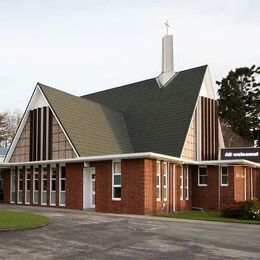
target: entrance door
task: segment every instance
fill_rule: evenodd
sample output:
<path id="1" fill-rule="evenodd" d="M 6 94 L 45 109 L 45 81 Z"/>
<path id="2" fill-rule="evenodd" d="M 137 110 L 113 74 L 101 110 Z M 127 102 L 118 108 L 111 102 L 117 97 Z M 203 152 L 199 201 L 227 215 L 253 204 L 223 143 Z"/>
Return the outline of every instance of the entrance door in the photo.
<path id="1" fill-rule="evenodd" d="M 1 168 L 0 171 L 0 202 L 3 202 L 3 198 L 4 188 L 4 180 L 3 175 L 1 171 Z"/>
<path id="2" fill-rule="evenodd" d="M 84 209 L 89 208 L 95 208 L 95 168 L 84 168 L 84 174 L 83 179 L 84 177 L 83 188 L 83 207 Z"/>

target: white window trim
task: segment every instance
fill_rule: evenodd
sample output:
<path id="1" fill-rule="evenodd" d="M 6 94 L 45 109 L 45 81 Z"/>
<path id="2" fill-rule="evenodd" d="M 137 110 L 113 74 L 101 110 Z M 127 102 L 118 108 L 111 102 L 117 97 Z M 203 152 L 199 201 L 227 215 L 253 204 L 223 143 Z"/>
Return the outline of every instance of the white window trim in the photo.
<path id="1" fill-rule="evenodd" d="M 122 168 L 120 173 L 115 173 L 114 170 L 114 163 L 119 163 L 121 164 L 121 160 L 114 160 L 116 161 L 112 161 L 112 200 L 115 201 L 121 201 L 122 193 L 122 188 L 120 183 L 120 185 L 118 184 L 114 184 L 114 176 L 118 176 L 117 175 L 121 176 L 121 179 L 122 177 L 122 173 L 121 175 L 122 170 Z M 119 198 L 115 198 L 114 195 L 114 188 L 121 188 L 121 197 Z M 121 165 L 119 166 L 121 167 Z M 121 180 L 122 183 L 122 179 Z"/>
<path id="2" fill-rule="evenodd" d="M 167 162 L 164 162 L 163 165 L 165 167 L 166 164 L 166 171 L 165 173 L 165 169 L 164 167 L 163 170 L 163 175 L 165 178 L 165 182 L 163 184 L 163 190 L 164 192 L 166 189 L 166 195 L 167 195 L 165 199 L 165 195 L 163 191 L 163 195 L 163 200 L 166 201 L 168 200 L 168 166 Z"/>
<path id="3" fill-rule="evenodd" d="M 182 192 L 180 192 L 180 200 L 184 200 L 184 195 L 183 197 L 184 193 L 184 169 L 183 165 L 181 165 L 181 169 L 180 180 L 181 178 L 180 183 L 180 190 L 182 190 Z"/>
<path id="4" fill-rule="evenodd" d="M 12 168 L 11 170 L 10 185 L 10 203 L 13 204 L 15 203 L 15 200 L 12 200 L 13 196 L 12 195 L 13 190 L 12 192 L 13 183 L 13 179 L 15 176 L 15 168 Z M 14 191 L 15 193 L 15 189 L 16 189 L 14 186 Z"/>
<path id="5" fill-rule="evenodd" d="M 17 204 L 22 204 L 23 200 L 23 198 L 21 198 L 20 197 L 20 192 L 22 192 L 22 197 L 23 197 L 23 186 L 21 190 L 20 184 L 21 170 L 23 170 L 23 168 L 18 168 L 18 172 L 17 183 L 17 195 L 16 193 L 17 197 Z M 24 181 L 23 177 L 22 180 L 23 181 Z M 19 200 L 21 199 L 21 201 Z"/>
<path id="6" fill-rule="evenodd" d="M 49 205 L 52 206 L 56 206 L 56 197 L 57 187 L 56 182 L 55 185 L 55 191 L 52 190 L 52 180 L 54 180 L 54 178 L 52 178 L 52 169 L 55 169 L 56 170 L 56 164 L 55 166 L 53 165 L 51 165 L 50 168 L 50 186 L 49 190 L 50 192 L 49 201 Z M 55 203 L 52 203 L 51 200 L 51 193 L 54 192 L 55 192 Z M 56 175 L 55 182 L 57 181 L 57 171 L 56 171 Z"/>
<path id="7" fill-rule="evenodd" d="M 228 166 L 225 165 L 225 166 L 221 166 L 221 187 L 228 187 L 228 181 L 229 171 Z M 223 177 L 222 169 L 225 167 L 227 168 L 227 184 L 223 184 L 222 181 L 222 175 Z"/>
<path id="8" fill-rule="evenodd" d="M 36 204 L 35 199 L 35 190 L 36 192 L 35 187 L 35 175 L 38 174 L 37 180 L 38 182 L 38 191 L 37 189 L 38 195 L 38 199 L 39 197 L 39 169 L 40 168 L 36 167 L 34 168 L 33 169 L 33 203 L 34 205 L 38 205 L 39 204 L 39 200 Z M 38 169 L 38 172 L 35 172 L 35 169 Z"/>
<path id="9" fill-rule="evenodd" d="M 161 165 L 160 161 L 157 161 L 156 164 L 156 197 L 157 199 L 155 200 L 160 201 L 161 201 Z M 157 197 L 157 189 L 159 189 L 159 197 Z M 159 172 L 157 172 L 157 167 L 159 164 Z M 157 185 L 157 177 L 159 177 L 159 182 Z"/>
<path id="10" fill-rule="evenodd" d="M 47 204 L 47 191 L 43 191 L 43 183 L 44 179 L 43 178 L 44 174 L 42 173 L 44 173 L 43 168 L 46 168 L 46 174 L 47 174 L 47 168 L 48 167 L 44 166 L 41 168 L 41 205 L 46 206 Z M 43 193 L 46 193 L 46 203 L 43 203 Z M 47 175 L 46 176 L 46 180 L 48 180 L 48 175 Z"/>
<path id="11" fill-rule="evenodd" d="M 206 174 L 207 178 L 207 183 L 208 181 L 208 171 L 207 166 L 199 166 L 198 169 L 198 186 L 201 187 L 206 187 L 209 185 L 207 184 L 201 184 L 200 181 L 200 168 L 206 168 L 206 170 L 207 176 Z"/>
<path id="12" fill-rule="evenodd" d="M 25 170 L 25 203 L 26 205 L 30 205 L 30 201 L 31 185 L 31 171 L 29 167 L 28 166 Z M 28 188 L 27 183 L 28 179 L 30 180 L 30 190 L 28 190 Z M 27 202 L 27 191 L 29 191 L 29 202 Z M 29 178 L 28 178 L 28 174 L 30 174 L 30 178 Z M 28 170 L 29 168 L 29 172 Z"/>
<path id="13" fill-rule="evenodd" d="M 61 193 L 64 193 L 66 198 L 66 167 L 65 170 L 65 178 L 61 178 L 61 168 L 66 166 L 64 165 L 66 164 L 60 164 L 59 169 L 59 206 L 63 206 L 62 207 L 66 206 L 66 199 L 64 204 L 61 203 Z M 61 191 L 61 181 L 64 180 L 65 180 L 65 191 Z"/>
<path id="14" fill-rule="evenodd" d="M 183 166 L 186 167 L 186 176 L 184 176 L 185 182 L 185 200 L 189 200 L 189 169 L 188 165 Z"/>

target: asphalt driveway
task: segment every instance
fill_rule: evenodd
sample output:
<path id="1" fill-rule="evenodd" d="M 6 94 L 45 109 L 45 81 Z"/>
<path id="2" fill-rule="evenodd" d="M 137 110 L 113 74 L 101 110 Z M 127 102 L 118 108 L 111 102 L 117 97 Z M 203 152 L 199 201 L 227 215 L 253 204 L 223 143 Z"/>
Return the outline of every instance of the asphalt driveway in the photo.
<path id="1" fill-rule="evenodd" d="M 197 221 L 181 220 L 176 219 L 170 220 L 152 217 L 145 217 L 105 214 L 100 214 L 93 212 L 44 208 L 0 205 L 0 209 L 19 210 L 24 210 L 48 216 L 52 220 L 50 224 L 42 228 L 36 229 L 5 232 L 0 232 L 0 259 L 260 259 L 260 225 L 256 225 L 221 223 Z"/>

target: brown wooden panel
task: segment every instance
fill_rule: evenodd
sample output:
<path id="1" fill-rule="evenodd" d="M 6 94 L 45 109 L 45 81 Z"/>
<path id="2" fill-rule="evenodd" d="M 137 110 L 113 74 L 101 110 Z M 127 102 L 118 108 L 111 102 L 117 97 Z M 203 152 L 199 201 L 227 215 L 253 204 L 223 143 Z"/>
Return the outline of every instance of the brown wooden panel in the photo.
<path id="1" fill-rule="evenodd" d="M 37 121 L 38 126 L 37 131 L 38 131 L 37 136 L 37 161 L 40 161 L 41 159 L 41 108 L 36 109 L 39 111 L 37 111 L 38 113 L 38 123 Z"/>
<path id="2" fill-rule="evenodd" d="M 30 151 L 29 149 L 30 153 L 29 156 L 29 160 L 32 161 L 33 159 L 33 144 L 34 146 L 33 141 L 33 111 L 31 110 L 29 114 L 30 118 Z"/>
<path id="3" fill-rule="evenodd" d="M 42 160 L 46 160 L 46 125 L 47 121 L 46 123 L 47 108 L 45 107 L 43 107 L 43 120 L 42 118 L 43 122 L 43 146 L 42 148 L 43 152 L 43 156 Z"/>
<path id="4" fill-rule="evenodd" d="M 49 158 L 47 159 L 51 160 L 52 158 L 52 118 L 53 116 L 51 111 L 49 108 L 49 140 L 47 140 L 48 142 L 48 156 Z"/>
<path id="5" fill-rule="evenodd" d="M 205 132 L 204 130 L 205 126 L 205 118 L 204 103 L 204 99 L 205 98 L 201 97 L 201 160 L 204 160 L 205 148 L 204 150 L 205 140 L 204 142 Z"/>
<path id="6" fill-rule="evenodd" d="M 216 159 L 218 159 L 219 145 L 219 134 L 218 119 L 219 110 L 218 107 L 218 103 L 219 102 L 215 101 L 215 132 L 216 130 L 215 135 L 215 149 Z"/>
<path id="7" fill-rule="evenodd" d="M 33 110 L 33 161 L 36 161 L 36 144 L 37 146 L 36 141 L 37 141 L 36 139 L 37 119 L 37 110 Z"/>

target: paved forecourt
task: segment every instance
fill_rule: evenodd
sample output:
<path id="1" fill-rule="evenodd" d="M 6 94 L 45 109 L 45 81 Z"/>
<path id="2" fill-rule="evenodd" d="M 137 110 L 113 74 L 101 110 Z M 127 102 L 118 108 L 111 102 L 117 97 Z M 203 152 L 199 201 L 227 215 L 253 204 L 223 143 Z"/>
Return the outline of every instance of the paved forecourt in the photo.
<path id="1" fill-rule="evenodd" d="M 153 217 L 106 214 L 95 213 L 94 211 L 88 211 L 66 210 L 61 209 L 0 205 L 0 209 L 17 210 L 23 210 L 44 215 L 50 217 L 51 223 L 43 228 L 27 230 L 4 232 L 0 232 L 0 251 L 1 259 L 51 259 L 55 258 L 70 259 L 218 259 L 222 258 L 229 259 L 260 259 L 260 225 L 254 225 L 196 221 L 190 220 L 168 219 Z"/>

